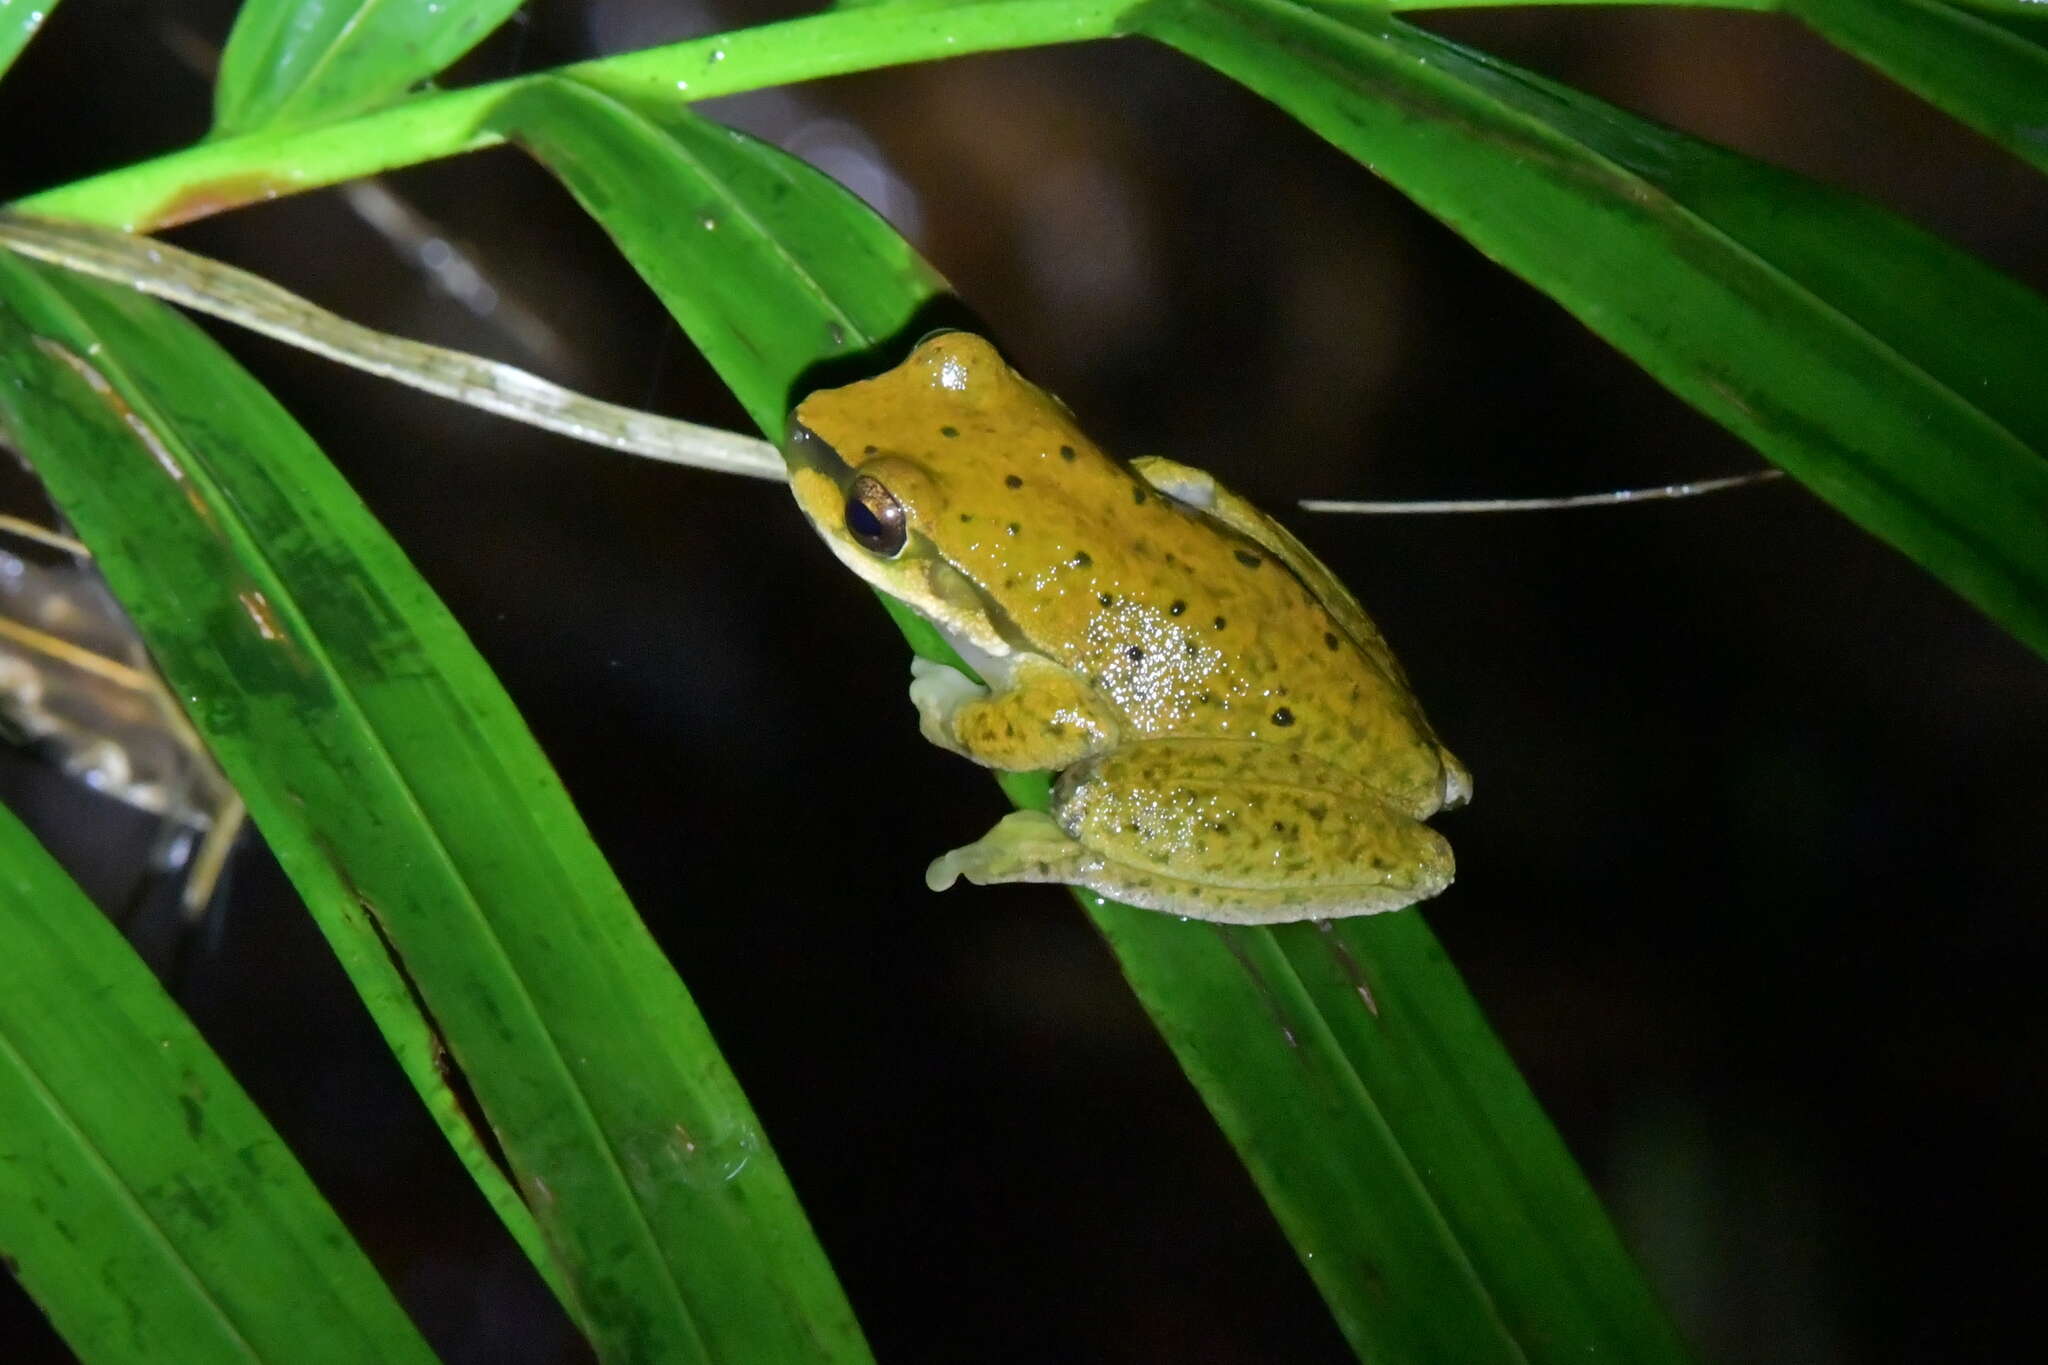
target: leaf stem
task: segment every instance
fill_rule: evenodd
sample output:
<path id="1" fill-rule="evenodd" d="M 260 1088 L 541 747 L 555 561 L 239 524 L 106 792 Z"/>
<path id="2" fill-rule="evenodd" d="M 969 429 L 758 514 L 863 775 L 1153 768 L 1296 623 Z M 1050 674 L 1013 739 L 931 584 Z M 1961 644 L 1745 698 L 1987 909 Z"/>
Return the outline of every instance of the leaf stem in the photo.
<path id="1" fill-rule="evenodd" d="M 956 55 L 1114 37 L 1132 0 L 991 0 L 970 5 L 931 0 L 901 2 L 827 13 L 567 66 L 556 71 L 652 112 L 695 101 L 840 74 Z M 257 133 L 211 141 L 36 194 L 13 205 L 34 214 L 149 232 L 235 207 L 494 145 L 504 139 L 488 125 L 496 105 L 535 76 L 524 76 L 477 87 L 417 97 L 393 107 L 320 127 Z"/>

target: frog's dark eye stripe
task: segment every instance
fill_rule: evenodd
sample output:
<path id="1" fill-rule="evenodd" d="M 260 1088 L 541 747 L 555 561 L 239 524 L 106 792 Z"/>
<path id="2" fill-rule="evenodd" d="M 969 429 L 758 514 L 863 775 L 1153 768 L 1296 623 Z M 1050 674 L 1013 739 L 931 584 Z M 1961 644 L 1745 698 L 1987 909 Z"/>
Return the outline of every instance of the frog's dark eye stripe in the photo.
<path id="1" fill-rule="evenodd" d="M 864 548 L 879 556 L 893 557 L 902 551 L 907 539 L 906 512 L 902 504 L 890 490 L 877 479 L 865 474 L 857 477 L 849 488 L 844 511 L 845 525 L 852 538 Z"/>

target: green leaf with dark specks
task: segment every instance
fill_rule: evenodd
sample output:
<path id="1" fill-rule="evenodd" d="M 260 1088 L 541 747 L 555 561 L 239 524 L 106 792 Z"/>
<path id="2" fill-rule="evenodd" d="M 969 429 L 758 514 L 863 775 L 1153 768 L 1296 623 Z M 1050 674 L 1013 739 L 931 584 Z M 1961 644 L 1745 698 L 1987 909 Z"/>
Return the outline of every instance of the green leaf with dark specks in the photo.
<path id="1" fill-rule="evenodd" d="M 0 1255 L 86 1365 L 159 1365 L 163 1362 L 271 1362 L 275 1365 L 431 1365 L 433 1356 L 293 1156 L 125 941 L 11 814 L 0 807 Z"/>

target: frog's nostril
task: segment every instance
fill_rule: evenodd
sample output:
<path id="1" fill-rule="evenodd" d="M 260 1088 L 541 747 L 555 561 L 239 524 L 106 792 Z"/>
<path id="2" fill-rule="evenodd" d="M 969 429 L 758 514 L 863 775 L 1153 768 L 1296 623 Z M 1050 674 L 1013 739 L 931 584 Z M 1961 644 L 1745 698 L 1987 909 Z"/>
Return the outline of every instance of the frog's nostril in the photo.
<path id="1" fill-rule="evenodd" d="M 821 453 L 829 452 L 830 448 L 809 428 L 803 424 L 792 413 L 787 424 L 787 434 L 784 442 L 786 450 L 793 454 L 801 452 L 814 459 Z"/>
<path id="2" fill-rule="evenodd" d="M 822 470 L 829 470 L 844 463 L 835 448 L 792 413 L 788 420 L 785 436 L 782 444 L 785 455 L 790 459 Z"/>

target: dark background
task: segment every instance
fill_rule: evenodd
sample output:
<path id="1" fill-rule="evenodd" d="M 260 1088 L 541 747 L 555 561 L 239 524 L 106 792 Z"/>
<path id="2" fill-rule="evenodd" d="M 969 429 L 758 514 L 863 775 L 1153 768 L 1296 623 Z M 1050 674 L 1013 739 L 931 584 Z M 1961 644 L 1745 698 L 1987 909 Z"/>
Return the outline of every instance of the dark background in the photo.
<path id="1" fill-rule="evenodd" d="M 2037 1350 L 2043 1150 L 2041 946 L 2048 670 L 1967 605 L 1791 484 L 1691 502 L 1612 511 L 1421 519 L 1288 518 L 1372 609 L 1477 785 L 1476 804 L 1446 820 L 1462 876 L 1428 915 L 1705 1361 L 2007 1361 Z M 978 834 L 1003 808 L 986 776 L 917 740 L 900 641 L 772 486 L 645 464 L 526 431 L 231 332 L 222 335 L 332 454 L 466 624 L 534 727 L 751 1093 L 883 1361 L 1342 1361 L 1349 1354 L 1276 1228 L 1075 906 L 1052 888 L 924 892 L 924 861 Z M 961 60 L 745 98 L 711 112 L 812 154 L 891 210 L 1037 381 L 1064 396 L 1109 446 L 1209 466 L 1273 508 L 1304 496 L 1499 496 L 1603 489 L 1736 472 L 1759 462 L 1560 312 L 1278 112 L 1169 52 L 1134 42 Z M 582 1350 L 438 1142 L 267 855 L 245 848 L 219 921 L 189 950 L 173 984 L 451 1362 L 573 1362 Z M 1602 10 L 1458 14 L 1427 23 L 1651 116 L 1874 197 L 2035 285 L 2048 281 L 2048 190 L 2024 166 L 1784 22 L 1751 15 Z M 509 150 L 390 177 L 560 342 L 535 349 L 462 310 L 328 192 L 245 211 L 177 233 L 374 326 L 497 354 L 609 398 L 737 427 L 739 411 L 566 194 Z M 0 88 L 4 197 L 154 154 L 204 133 L 205 84 L 174 54 L 223 35 L 229 8 L 72 0 Z M 612 0 L 542 5 L 462 66 L 478 80 L 773 17 L 768 9 Z M 27 816 L 116 902 L 126 899 L 148 822 L 16 760 L 6 776 Z M 66 1358 L 25 1297 L 0 1288 L 0 1354 L 20 1363 Z"/>

